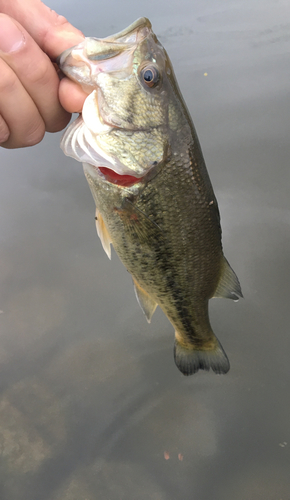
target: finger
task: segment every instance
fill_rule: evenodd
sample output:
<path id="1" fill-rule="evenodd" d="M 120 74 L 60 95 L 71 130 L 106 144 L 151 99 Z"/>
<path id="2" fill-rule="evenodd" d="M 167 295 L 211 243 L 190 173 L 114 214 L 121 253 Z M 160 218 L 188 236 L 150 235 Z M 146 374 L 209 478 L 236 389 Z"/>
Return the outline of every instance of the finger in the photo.
<path id="1" fill-rule="evenodd" d="M 81 32 L 69 23 L 64 17 L 59 15 L 45 5 L 39 0 L 16 0 L 10 1 L 4 0 L 0 0 L 0 12 L 7 14 L 15 19 L 26 29 L 41 48 L 45 52 L 54 60 L 61 52 L 70 47 L 79 43 L 83 40 L 84 36 Z"/>
<path id="2" fill-rule="evenodd" d="M 88 95 L 81 88 L 77 83 L 73 82 L 67 78 L 63 78 L 60 83 L 59 90 L 59 96 L 60 102 L 64 109 L 70 113 L 81 113 L 83 105 L 85 100 Z"/>
<path id="3" fill-rule="evenodd" d="M 9 129 L 5 121 L 1 115 L 0 116 L 0 144 L 5 142 L 8 140 L 10 133 Z"/>
<path id="4" fill-rule="evenodd" d="M 10 133 L 9 137 L 0 145 L 9 148 L 23 147 L 33 145 L 41 141 L 45 132 L 45 125 L 33 101 L 24 88 L 14 72 L 4 61 L 0 59 L 0 72 L 1 76 L 0 83 L 0 114 L 3 120 L 6 124 Z"/>
<path id="5" fill-rule="evenodd" d="M 55 132 L 64 128 L 68 122 L 70 118 L 69 114 L 64 110 L 60 104 L 58 96 L 59 80 L 53 65 L 47 55 L 44 53 L 27 32 L 19 23 L 6 15 L 0 14 L 0 55 L 7 65 L 12 69 L 35 104 L 45 124 L 45 129 L 50 132 Z"/>

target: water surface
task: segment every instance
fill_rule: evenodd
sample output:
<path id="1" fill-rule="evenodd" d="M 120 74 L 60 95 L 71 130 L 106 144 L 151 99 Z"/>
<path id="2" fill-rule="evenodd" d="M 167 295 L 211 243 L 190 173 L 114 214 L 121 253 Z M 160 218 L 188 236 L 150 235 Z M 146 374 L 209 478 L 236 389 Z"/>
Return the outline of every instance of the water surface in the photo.
<path id="1" fill-rule="evenodd" d="M 123 29 L 138 17 L 147 16 L 171 57 L 179 83 L 197 129 L 221 211 L 225 254 L 240 278 L 246 299 L 237 303 L 217 299 L 211 303 L 211 322 L 230 359 L 232 369 L 225 377 L 203 372 L 187 379 L 179 373 L 173 362 L 173 329 L 160 310 L 155 313 L 151 325 L 147 324 L 135 299 L 130 277 L 114 253 L 110 263 L 95 233 L 94 204 L 80 164 L 64 156 L 59 148 L 60 134 L 48 135 L 41 144 L 32 148 L 12 151 L 0 150 L 1 172 L 0 197 L 0 390 L 0 500 L 209 500 L 290 500 L 290 379 L 289 368 L 290 346 L 289 317 L 290 219 L 289 206 L 290 158 L 290 7 L 288 1 L 181 0 L 172 5 L 165 1 L 111 0 L 107 2 L 52 0 L 46 2 L 89 35 L 102 37 Z"/>

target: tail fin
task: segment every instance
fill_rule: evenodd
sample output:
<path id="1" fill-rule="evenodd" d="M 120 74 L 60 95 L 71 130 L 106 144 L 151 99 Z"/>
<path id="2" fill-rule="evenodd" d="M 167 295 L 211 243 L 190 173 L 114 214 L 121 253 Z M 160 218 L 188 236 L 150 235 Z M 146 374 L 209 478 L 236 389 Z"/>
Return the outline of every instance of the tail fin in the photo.
<path id="1" fill-rule="evenodd" d="M 194 374 L 200 369 L 208 371 L 211 369 L 217 374 L 224 374 L 228 372 L 230 368 L 230 364 L 226 354 L 217 338 L 216 341 L 216 345 L 214 349 L 210 350 L 194 349 L 194 347 L 182 345 L 177 339 L 175 339 L 174 350 L 174 359 L 177 367 L 184 375 L 188 376 Z"/>

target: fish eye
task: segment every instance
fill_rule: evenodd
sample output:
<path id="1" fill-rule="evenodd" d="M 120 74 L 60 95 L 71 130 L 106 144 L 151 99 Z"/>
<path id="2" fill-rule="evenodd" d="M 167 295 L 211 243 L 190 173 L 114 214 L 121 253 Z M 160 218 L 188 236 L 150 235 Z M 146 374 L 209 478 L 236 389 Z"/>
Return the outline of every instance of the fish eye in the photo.
<path id="1" fill-rule="evenodd" d="M 160 77 L 159 72 L 155 66 L 150 66 L 142 69 L 141 73 L 141 77 L 143 81 L 146 85 L 147 86 L 151 88 L 156 87 L 160 80 Z"/>

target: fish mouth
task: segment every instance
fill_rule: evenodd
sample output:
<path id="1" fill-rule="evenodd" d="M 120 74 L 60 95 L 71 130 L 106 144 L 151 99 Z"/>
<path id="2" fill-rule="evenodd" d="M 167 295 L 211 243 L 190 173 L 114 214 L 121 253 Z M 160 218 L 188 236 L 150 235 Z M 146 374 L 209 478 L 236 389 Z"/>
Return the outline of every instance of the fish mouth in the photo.
<path id="1" fill-rule="evenodd" d="M 136 34 L 136 32 L 140 33 L 141 29 L 142 30 L 146 30 L 147 29 L 146 35 L 147 37 L 147 32 L 152 30 L 152 26 L 151 23 L 148 18 L 143 17 L 138 19 L 126 28 L 123 30 L 113 35 L 108 36 L 103 40 L 107 40 L 123 42 L 128 42 L 132 41 L 132 34 L 134 38 Z M 142 34 L 144 37 L 145 35 L 144 31 L 143 31 Z"/>
<path id="2" fill-rule="evenodd" d="M 118 71 L 120 79 L 120 67 L 124 78 L 130 74 L 132 65 L 133 54 L 137 47 L 152 31 L 151 22 L 146 18 L 140 18 L 125 29 L 120 32 L 102 39 L 91 37 L 86 37 L 83 42 L 63 52 L 57 59 L 57 63 L 64 74 L 81 85 L 85 91 L 89 93 L 97 84 L 97 78 L 100 73 Z"/>

